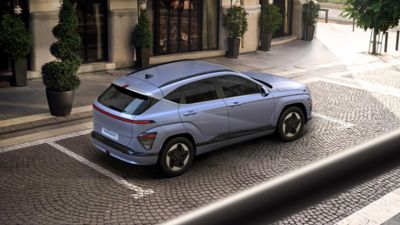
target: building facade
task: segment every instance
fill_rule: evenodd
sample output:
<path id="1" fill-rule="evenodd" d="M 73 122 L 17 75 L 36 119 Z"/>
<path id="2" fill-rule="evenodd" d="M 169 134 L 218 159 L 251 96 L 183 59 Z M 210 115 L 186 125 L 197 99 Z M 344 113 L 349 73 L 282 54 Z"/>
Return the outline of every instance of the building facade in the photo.
<path id="1" fill-rule="evenodd" d="M 226 50 L 226 41 L 227 33 L 222 24 L 222 16 L 235 0 L 148 0 L 144 1 L 138 0 L 73 0 L 79 22 L 78 30 L 82 41 L 81 45 L 76 51 L 82 59 L 82 64 L 80 72 L 86 72 L 132 66 L 134 62 L 134 52 L 131 42 L 132 32 L 137 21 L 140 5 L 146 4 L 148 16 L 150 18 L 153 37 L 153 43 L 151 63 L 157 63 L 186 58 L 198 58 L 224 55 Z M 2 0 L 0 4 L 0 14 L 12 13 L 14 7 L 19 4 L 23 10 L 21 16 L 33 35 L 33 47 L 28 59 L 29 63 L 30 77 L 39 77 L 42 64 L 54 59 L 48 50 L 55 39 L 51 32 L 53 27 L 57 24 L 60 0 Z M 276 33 L 275 37 L 286 36 L 293 36 L 298 38 L 302 37 L 301 20 L 301 6 L 304 0 L 274 0 L 274 4 L 279 6 L 284 17 L 282 28 Z M 262 1 L 258 0 L 241 0 L 240 2 L 248 13 L 248 30 L 243 37 L 240 53 L 256 51 L 259 45 L 259 19 Z M 7 56 L 0 55 L 0 72 L 9 69 Z"/>

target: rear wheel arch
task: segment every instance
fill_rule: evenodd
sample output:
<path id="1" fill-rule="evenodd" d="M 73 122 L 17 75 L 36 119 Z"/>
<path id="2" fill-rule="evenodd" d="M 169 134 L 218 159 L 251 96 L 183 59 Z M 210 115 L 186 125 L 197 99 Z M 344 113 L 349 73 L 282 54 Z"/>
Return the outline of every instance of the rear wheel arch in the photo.
<path id="1" fill-rule="evenodd" d="M 181 134 L 176 134 L 168 137 L 163 143 L 162 146 L 162 150 L 166 144 L 167 143 L 171 140 L 178 137 L 183 137 L 189 140 L 192 144 L 194 148 L 195 154 L 196 152 L 196 145 L 194 139 L 192 135 L 188 133 L 179 133 Z"/>
<path id="2" fill-rule="evenodd" d="M 186 172 L 191 165 L 195 155 L 195 147 L 193 139 L 190 134 L 184 133 L 173 135 L 166 139 L 160 152 L 157 163 L 161 173 L 165 176 L 169 177 L 173 177 L 178 176 Z"/>

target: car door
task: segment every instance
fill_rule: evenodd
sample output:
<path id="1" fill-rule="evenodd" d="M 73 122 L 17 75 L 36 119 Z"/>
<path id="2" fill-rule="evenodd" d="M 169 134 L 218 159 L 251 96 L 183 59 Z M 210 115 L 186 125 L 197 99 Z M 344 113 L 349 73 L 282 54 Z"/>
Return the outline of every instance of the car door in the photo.
<path id="1" fill-rule="evenodd" d="M 217 96 L 216 86 L 211 79 L 203 79 L 205 80 L 196 81 L 182 87 L 182 96 L 179 108 L 179 112 L 181 119 L 184 123 L 186 128 L 196 135 L 196 142 L 198 145 L 217 142 L 223 139 L 223 137 L 228 135 L 229 129 L 229 124 L 228 111 L 225 102 Z"/>
<path id="2" fill-rule="evenodd" d="M 228 108 L 229 120 L 229 137 L 235 137 L 265 131 L 273 128 L 274 114 L 274 101 L 273 96 L 267 93 L 263 93 L 261 85 L 249 79 L 235 75 L 225 75 L 217 78 L 219 87 L 221 88 L 224 96 L 224 100 Z"/>

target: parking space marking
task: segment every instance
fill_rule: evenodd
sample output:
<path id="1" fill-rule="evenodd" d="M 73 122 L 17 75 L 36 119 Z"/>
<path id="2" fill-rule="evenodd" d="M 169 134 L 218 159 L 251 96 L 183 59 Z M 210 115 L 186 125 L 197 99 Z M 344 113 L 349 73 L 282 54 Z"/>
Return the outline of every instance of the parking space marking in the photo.
<path id="1" fill-rule="evenodd" d="M 321 114 L 314 112 L 313 111 L 312 115 L 319 118 L 332 122 L 339 124 L 340 126 L 347 129 L 348 128 L 350 128 L 354 126 L 354 124 L 348 122 L 332 117 Z"/>
<path id="2" fill-rule="evenodd" d="M 107 170 L 88 160 L 81 156 L 54 142 L 48 142 L 47 144 L 53 147 L 80 162 L 102 174 L 110 178 L 128 189 L 135 191 L 137 193 L 132 195 L 133 198 L 136 199 L 143 197 L 146 195 L 153 194 L 154 192 L 153 190 L 149 189 L 144 189 L 138 186 L 132 184 L 115 174 Z"/>
<path id="3" fill-rule="evenodd" d="M 12 151 L 44 144 L 47 144 L 62 152 L 80 162 L 102 174 L 110 178 L 119 184 L 120 184 L 128 189 L 137 192 L 131 196 L 136 199 L 143 197 L 150 194 L 154 193 L 154 191 L 150 189 L 144 189 L 138 186 L 132 184 L 115 174 L 103 168 L 79 155 L 56 143 L 58 141 L 66 139 L 80 136 L 88 134 L 93 130 L 91 129 L 86 130 L 65 134 L 53 137 L 20 144 L 7 147 L 0 148 L 0 154 Z"/>
<path id="4" fill-rule="evenodd" d="M 381 198 L 365 207 L 361 209 L 353 214 L 338 222 L 336 225 L 366 225 L 364 224 L 373 225 L 378 225 L 382 224 L 390 219 L 400 213 L 400 189 L 399 189 L 387 194 Z"/>
<path id="5" fill-rule="evenodd" d="M 6 147 L 0 148 L 0 153 L 3 153 L 11 151 L 29 147 L 35 146 L 43 144 L 50 142 L 54 142 L 59 141 L 65 139 L 76 137 L 88 134 L 93 130 L 91 129 L 86 129 L 88 130 L 77 131 L 79 132 L 74 132 L 57 136 L 49 138 L 33 141 L 15 145 L 10 146 Z"/>

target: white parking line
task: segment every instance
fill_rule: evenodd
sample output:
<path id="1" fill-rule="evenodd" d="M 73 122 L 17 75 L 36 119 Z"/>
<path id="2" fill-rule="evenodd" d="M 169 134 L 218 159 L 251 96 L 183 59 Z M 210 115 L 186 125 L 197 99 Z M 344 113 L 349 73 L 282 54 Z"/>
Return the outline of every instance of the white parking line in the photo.
<path id="1" fill-rule="evenodd" d="M 81 131 L 75 132 L 74 132 L 57 136 L 49 138 L 33 141 L 15 145 L 10 146 L 6 147 L 0 148 L 0 153 L 4 153 L 10 151 L 16 150 L 29 147 L 35 146 L 46 143 L 51 142 L 55 142 L 61 140 L 70 138 L 84 135 L 89 133 L 93 130 L 92 129 L 89 129 Z"/>
<path id="2" fill-rule="evenodd" d="M 347 122 L 344 121 L 339 119 L 328 116 L 313 112 L 312 114 L 313 116 L 321 118 L 325 120 L 339 124 L 340 124 L 341 127 L 346 128 L 346 129 L 354 126 L 354 124 Z"/>
<path id="3" fill-rule="evenodd" d="M 396 215 L 400 213 L 400 189 L 397 189 L 365 207 L 337 223 L 337 225 L 379 225 L 387 221 Z"/>
<path id="4" fill-rule="evenodd" d="M 154 191 L 150 189 L 144 189 L 138 186 L 132 184 L 115 174 L 103 168 L 79 155 L 54 142 L 74 137 L 85 135 L 91 132 L 93 130 L 91 129 L 88 130 L 85 130 L 66 134 L 40 140 L 25 143 L 11 146 L 2 148 L 0 148 L 0 153 L 4 153 L 24 148 L 31 147 L 43 144 L 48 144 L 56 149 L 60 151 L 91 168 L 104 175 L 110 178 L 119 184 L 130 190 L 137 192 L 131 196 L 136 199 L 143 197 L 150 194 L 154 193 Z"/>
<path id="5" fill-rule="evenodd" d="M 48 144 L 60 151 L 91 168 L 108 177 L 115 181 L 115 182 L 120 184 L 128 189 L 135 191 L 137 193 L 132 195 L 134 199 L 137 199 L 153 193 L 154 193 L 154 191 L 150 189 L 141 189 L 143 188 L 137 186 L 130 183 L 124 179 L 109 171 L 101 167 L 94 163 L 89 161 L 83 157 L 54 142 L 49 142 L 46 144 Z"/>

